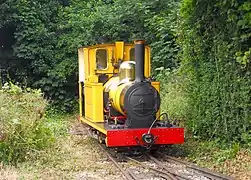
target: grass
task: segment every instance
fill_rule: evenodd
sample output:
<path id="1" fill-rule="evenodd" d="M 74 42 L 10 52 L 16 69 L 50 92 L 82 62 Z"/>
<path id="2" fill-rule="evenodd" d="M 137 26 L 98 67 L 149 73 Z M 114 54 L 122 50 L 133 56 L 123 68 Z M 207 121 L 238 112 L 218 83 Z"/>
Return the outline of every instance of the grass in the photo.
<path id="1" fill-rule="evenodd" d="M 106 158 L 92 138 L 88 137 L 84 129 L 83 135 L 72 135 L 68 133 L 63 135 L 58 136 L 54 146 L 46 149 L 35 154 L 28 160 L 26 162 L 18 163 L 16 167 L 9 166 L 3 166 L 0 170 L 0 179 L 12 179 L 14 176 L 14 179 L 44 179 L 48 180 L 53 179 L 97 179 L 116 179 L 120 174 L 115 170 L 113 165 L 109 162 L 108 162 Z M 80 124 L 76 123 L 76 117 L 74 116 L 68 117 L 60 121 L 68 121 L 71 123 L 67 129 L 77 128 L 81 128 Z"/>
<path id="2" fill-rule="evenodd" d="M 54 109 L 46 110 L 48 104 L 39 90 L 33 90 L 28 88 L 23 89 L 11 83 L 4 86 L 0 91 L 0 166 L 0 179 L 77 179 L 83 177 L 100 179 L 104 176 L 109 177 L 106 179 L 114 179 L 113 176 L 117 173 L 109 163 L 102 156 L 99 149 L 95 145 L 93 141 L 85 135 L 81 136 L 74 136 L 69 133 L 72 125 L 76 128 L 75 123 L 77 120 L 76 116 L 57 113 Z M 95 173 L 99 170 L 99 174 Z"/>
<path id="3" fill-rule="evenodd" d="M 16 167 L 3 165 L 0 168 L 0 179 L 49 179 L 108 179 L 117 179 L 121 178 L 120 174 L 114 167 L 111 162 L 108 161 L 106 157 L 93 139 L 88 136 L 85 130 L 81 129 L 82 127 L 76 120 L 76 116 L 59 116 L 60 121 L 55 119 L 51 121 L 70 122 L 66 129 L 58 126 L 63 129 L 63 132 L 54 131 L 59 134 L 54 146 L 33 154 L 26 162 L 18 163 Z M 197 141 L 189 137 L 183 145 L 173 145 L 168 150 L 171 155 L 183 158 L 200 166 L 206 167 L 215 171 L 227 174 L 241 180 L 251 178 L 251 149 L 244 149 L 237 145 L 223 148 L 219 143 L 210 141 L 208 142 Z M 84 133 L 81 135 L 74 135 L 67 133 L 71 129 L 79 130 Z"/>
<path id="4" fill-rule="evenodd" d="M 240 180 L 247 179 L 251 179 L 251 148 L 241 148 L 237 143 L 231 146 L 227 146 L 223 147 L 219 142 L 211 141 L 199 141 L 192 138 L 187 138 L 185 143 L 182 145 L 175 145 L 168 149 L 168 153 L 174 156 L 176 156 L 198 165 L 204 167 L 208 168 L 214 171 L 228 175 Z"/>
<path id="5" fill-rule="evenodd" d="M 14 164 L 21 161 L 25 161 L 31 153 L 38 151 L 49 146 L 53 144 L 54 138 L 51 133 L 52 133 L 49 127 L 47 127 L 47 119 L 43 116 L 45 109 L 47 105 L 47 101 L 42 97 L 42 93 L 38 90 L 24 89 L 10 83 L 5 85 L 0 91 L 0 146 L 0 161 L 4 161 L 6 163 L 10 163 Z"/>
<path id="6" fill-rule="evenodd" d="M 187 160 L 195 163 L 201 166 L 206 167 L 219 172 L 234 176 L 237 179 L 251 179 L 251 148 L 250 144 L 246 144 L 232 143 L 231 145 L 227 145 L 219 140 L 200 140 L 189 133 L 186 127 L 186 141 L 184 145 L 172 146 L 168 151 L 172 154 L 183 158 Z M 162 99 L 161 110 L 163 112 L 167 112 L 170 118 L 174 120 L 177 119 L 179 120 L 181 126 L 185 127 L 189 126 L 186 120 L 187 115 L 190 113 L 188 109 L 189 103 L 188 99 L 185 95 L 186 92 L 184 84 L 184 80 L 176 71 L 172 72 L 166 71 L 168 72 L 163 71 L 159 78 L 162 84 L 161 87 L 161 101 Z M 163 72 L 165 74 L 163 77 Z M 250 137 L 245 138 L 249 139 Z"/>
<path id="7" fill-rule="evenodd" d="M 82 130 L 80 124 L 76 122 L 76 116 L 71 115 L 59 114 L 51 112 L 43 117 L 47 120 L 44 122 L 43 127 L 50 130 L 50 137 L 54 137 L 55 141 L 51 146 L 34 151 L 30 151 L 25 161 L 16 163 L 16 166 L 6 165 L 0 164 L 0 179 L 73 179 L 118 179 L 119 175 L 117 170 L 107 160 L 101 151 L 93 140 L 87 136 L 85 130 L 83 135 L 79 136 L 69 134 L 69 129 L 78 129 Z M 193 136 L 188 136 L 184 145 L 175 145 L 168 149 L 169 153 L 172 155 L 180 157 L 204 167 L 226 174 L 230 175 L 238 179 L 251 179 L 251 148 L 243 148 L 237 143 L 230 146 L 225 146 L 219 141 L 197 141 Z M 175 93 L 171 93 L 167 96 L 162 96 L 166 102 L 177 103 L 186 101 L 180 101 L 182 97 L 181 91 Z M 181 116 L 173 114 L 173 118 L 183 117 L 185 109 L 177 106 Z M 166 107 L 170 111 L 174 110 L 170 104 Z M 173 96 L 177 96 L 178 98 L 169 101 Z M 175 88 L 169 90 L 170 92 L 174 92 Z M 12 107 L 16 107 L 15 103 Z M 37 117 L 36 113 L 33 117 Z"/>

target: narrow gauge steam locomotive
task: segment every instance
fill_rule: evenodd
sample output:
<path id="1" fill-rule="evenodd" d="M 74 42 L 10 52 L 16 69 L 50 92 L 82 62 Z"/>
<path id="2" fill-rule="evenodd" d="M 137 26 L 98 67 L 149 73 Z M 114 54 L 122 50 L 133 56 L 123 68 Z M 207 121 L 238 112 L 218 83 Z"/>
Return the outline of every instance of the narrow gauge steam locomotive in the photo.
<path id="1" fill-rule="evenodd" d="M 144 40 L 137 40 L 132 44 L 128 44 L 121 41 L 110 44 L 103 44 L 86 47 L 78 48 L 79 72 L 79 97 L 80 113 L 79 120 L 89 126 L 98 136 L 99 141 L 106 144 L 107 147 L 144 147 L 149 148 L 155 145 L 180 144 L 184 142 L 184 129 L 173 125 L 160 116 L 164 115 L 160 113 L 160 82 L 151 81 L 150 47 L 146 46 Z"/>

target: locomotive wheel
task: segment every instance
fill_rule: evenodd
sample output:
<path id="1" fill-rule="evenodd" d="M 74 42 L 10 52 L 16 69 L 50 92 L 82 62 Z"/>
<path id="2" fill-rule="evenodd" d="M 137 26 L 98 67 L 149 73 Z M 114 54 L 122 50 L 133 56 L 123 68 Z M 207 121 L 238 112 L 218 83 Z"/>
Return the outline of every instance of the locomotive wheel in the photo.
<path id="1" fill-rule="evenodd" d="M 102 133 L 98 133 L 98 140 L 100 144 L 105 144 L 105 137 Z"/>
<path id="2" fill-rule="evenodd" d="M 155 154 L 162 148 L 160 146 L 156 145 L 152 147 L 151 146 L 150 153 L 151 154 Z"/>

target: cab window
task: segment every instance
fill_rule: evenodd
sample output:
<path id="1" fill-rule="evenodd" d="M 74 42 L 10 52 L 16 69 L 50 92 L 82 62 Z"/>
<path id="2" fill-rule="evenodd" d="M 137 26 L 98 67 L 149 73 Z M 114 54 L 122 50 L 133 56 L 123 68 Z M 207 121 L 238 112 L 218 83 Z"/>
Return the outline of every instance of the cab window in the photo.
<path id="1" fill-rule="evenodd" d="M 135 50 L 136 49 L 132 48 L 130 50 L 130 59 L 128 60 L 132 61 L 135 61 Z"/>
<path id="2" fill-rule="evenodd" d="M 107 58 L 108 60 L 107 55 L 107 50 L 105 49 L 99 49 L 97 50 L 96 51 L 96 68 L 99 70 L 103 70 L 107 68 Z"/>

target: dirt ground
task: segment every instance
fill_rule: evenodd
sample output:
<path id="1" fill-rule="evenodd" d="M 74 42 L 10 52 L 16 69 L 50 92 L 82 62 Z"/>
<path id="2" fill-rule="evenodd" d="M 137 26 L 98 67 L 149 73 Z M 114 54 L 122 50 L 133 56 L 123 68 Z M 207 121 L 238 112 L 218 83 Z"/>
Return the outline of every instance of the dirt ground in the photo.
<path id="1" fill-rule="evenodd" d="M 110 162 L 105 155 L 97 145 L 95 141 L 87 135 L 86 129 L 78 123 L 74 125 L 74 130 L 70 131 L 69 135 L 58 140 L 56 147 L 40 153 L 33 156 L 31 161 L 19 164 L 17 167 L 6 166 L 0 165 L 0 180 L 14 180 L 47 179 L 45 180 L 64 179 L 89 180 L 112 180 L 114 179 L 119 180 L 123 178 L 119 171 L 115 169 L 114 165 Z M 220 172 L 225 172 L 237 179 L 242 180 L 251 180 L 251 154 L 247 151 L 240 151 L 234 159 L 225 161 L 223 165 L 221 164 L 209 167 L 210 169 L 214 169 Z"/>
<path id="2" fill-rule="evenodd" d="M 223 166 L 214 167 L 214 169 L 221 171 L 226 171 L 227 169 L 227 173 L 239 180 L 251 180 L 251 154 L 249 151 L 245 150 L 240 150 L 242 151 L 239 151 L 234 159 L 228 160 L 224 162 Z"/>

